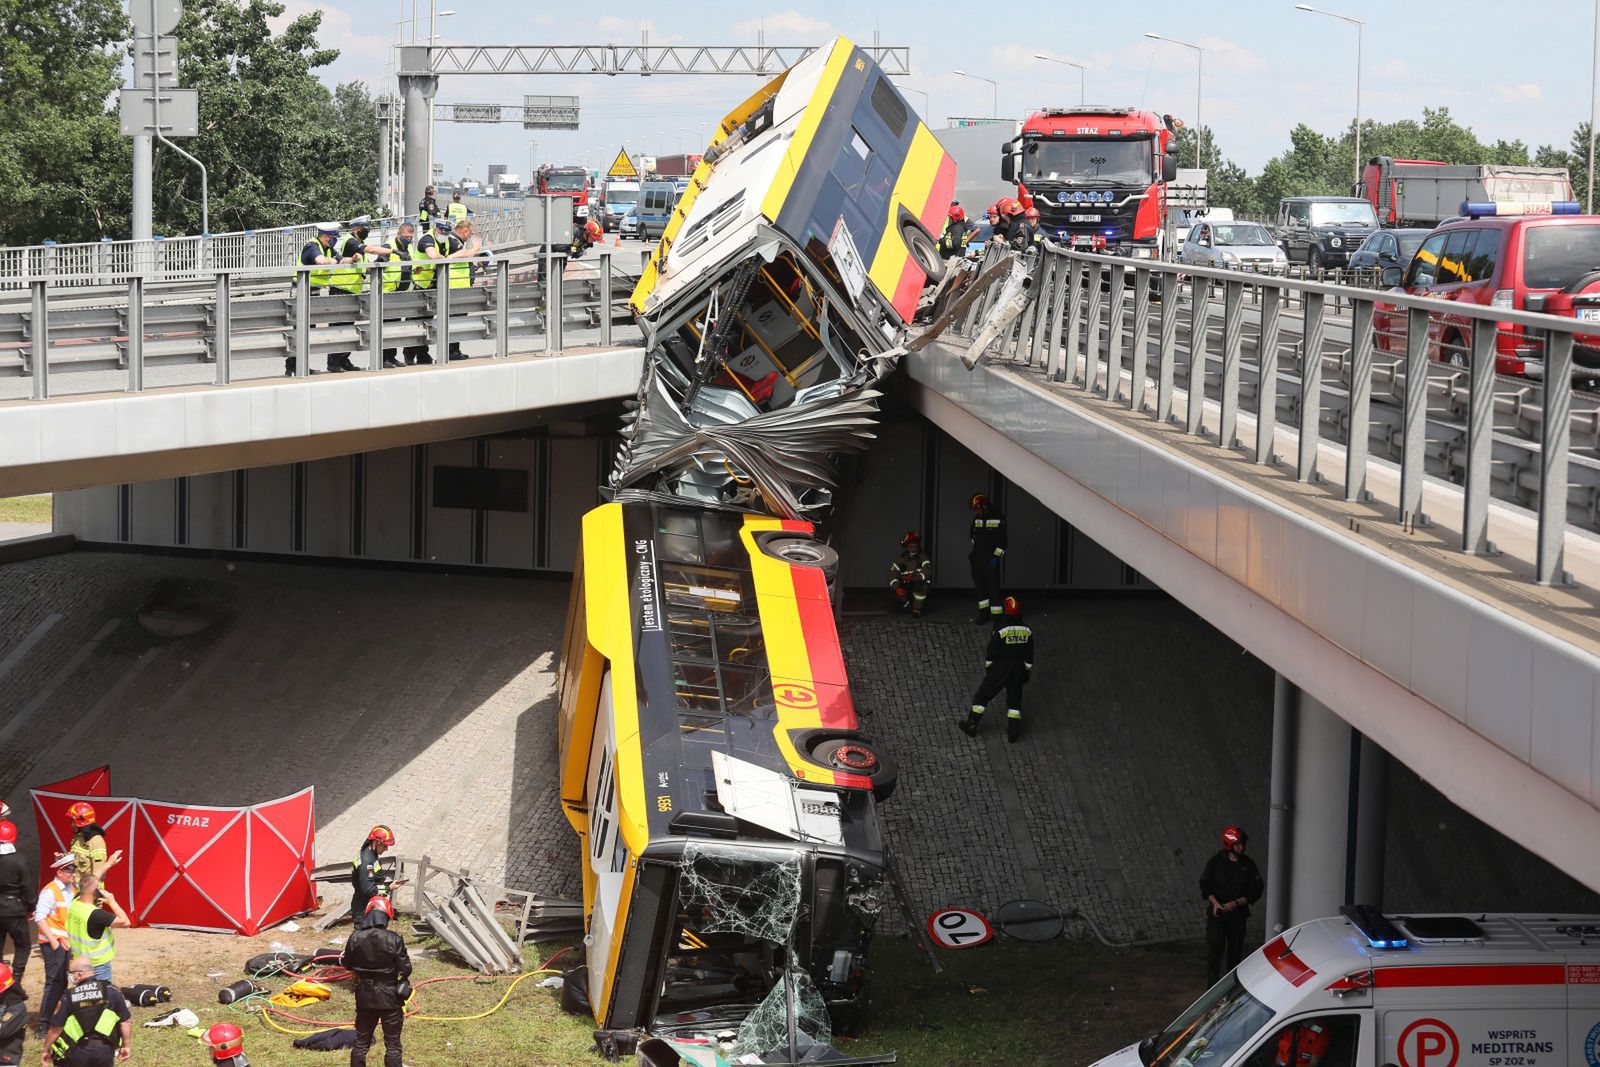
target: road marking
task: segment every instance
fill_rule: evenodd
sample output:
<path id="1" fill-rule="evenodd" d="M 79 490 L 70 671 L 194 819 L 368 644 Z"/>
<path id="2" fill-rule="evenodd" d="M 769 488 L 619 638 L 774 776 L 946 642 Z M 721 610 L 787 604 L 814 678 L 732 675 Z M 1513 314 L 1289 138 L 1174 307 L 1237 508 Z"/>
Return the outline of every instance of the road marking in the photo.
<path id="1" fill-rule="evenodd" d="M 51 678 L 44 688 L 10 718 L 0 730 L 0 744 L 4 743 L 26 723 L 94 652 L 102 641 L 121 625 L 121 619 L 110 619 L 89 640 L 85 642 Z"/>
<path id="2" fill-rule="evenodd" d="M 0 679 L 4 678 L 14 667 L 50 629 L 64 617 L 61 613 L 50 613 L 9 653 L 0 662 Z"/>

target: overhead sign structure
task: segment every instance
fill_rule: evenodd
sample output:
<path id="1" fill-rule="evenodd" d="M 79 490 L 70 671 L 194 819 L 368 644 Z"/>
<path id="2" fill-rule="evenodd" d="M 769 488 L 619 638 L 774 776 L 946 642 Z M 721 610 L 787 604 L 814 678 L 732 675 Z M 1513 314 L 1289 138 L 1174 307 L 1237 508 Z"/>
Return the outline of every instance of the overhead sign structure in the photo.
<path id="1" fill-rule="evenodd" d="M 579 130 L 579 98 L 575 96 L 557 95 L 525 95 L 523 123 L 525 129 Z"/>
<path id="2" fill-rule="evenodd" d="M 454 121 L 460 122 L 497 123 L 501 121 L 501 106 L 496 104 L 455 104 L 453 110 Z"/>
<path id="3" fill-rule="evenodd" d="M 121 132 L 125 137 L 157 133 L 157 102 L 159 97 L 160 134 L 168 138 L 190 138 L 198 136 L 199 119 L 198 90 L 169 88 L 154 90 L 147 87 L 121 89 L 119 111 Z"/>
<path id="4" fill-rule="evenodd" d="M 618 155 L 607 173 L 607 177 L 623 179 L 638 179 L 638 171 L 624 148 L 619 149 Z"/>
<path id="5" fill-rule="evenodd" d="M 129 0 L 129 16 L 135 36 L 148 36 L 154 34 L 171 34 L 176 28 L 182 16 L 182 0 Z"/>
<path id="6" fill-rule="evenodd" d="M 963 909 L 945 909 L 932 913 L 927 922 L 927 929 L 930 936 L 940 947 L 955 949 L 976 947 L 993 939 L 993 930 L 987 920 L 979 913 Z"/>

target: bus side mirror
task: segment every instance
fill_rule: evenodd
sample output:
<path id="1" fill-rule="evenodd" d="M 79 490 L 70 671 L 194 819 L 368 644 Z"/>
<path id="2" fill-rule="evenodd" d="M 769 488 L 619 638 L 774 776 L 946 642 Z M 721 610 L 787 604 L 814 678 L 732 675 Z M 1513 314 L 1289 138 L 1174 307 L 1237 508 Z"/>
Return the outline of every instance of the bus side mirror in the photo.
<path id="1" fill-rule="evenodd" d="M 1178 160 L 1174 155 L 1167 153 L 1162 155 L 1162 183 L 1170 183 L 1176 180 L 1178 172 Z"/>
<path id="2" fill-rule="evenodd" d="M 1016 156 L 1012 151 L 1008 150 L 1003 153 L 1001 163 L 1001 178 L 1003 182 L 1014 184 L 1016 180 Z"/>

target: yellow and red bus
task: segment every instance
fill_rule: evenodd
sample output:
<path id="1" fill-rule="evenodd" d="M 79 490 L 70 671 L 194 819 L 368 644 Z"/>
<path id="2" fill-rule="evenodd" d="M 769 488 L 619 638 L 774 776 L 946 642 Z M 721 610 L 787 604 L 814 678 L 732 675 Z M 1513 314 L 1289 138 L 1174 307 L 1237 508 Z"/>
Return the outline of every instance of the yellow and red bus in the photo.
<path id="1" fill-rule="evenodd" d="M 587 1001 L 602 1032 L 638 1031 L 693 1040 L 736 1031 L 759 1056 L 792 1017 L 813 1041 L 851 1025 L 865 1004 L 868 950 L 877 918 L 894 894 L 876 803 L 892 790 L 897 769 L 861 732 L 849 692 L 829 585 L 836 559 L 808 524 L 627 492 L 585 516 L 559 675 L 561 805 L 582 843 Z"/>

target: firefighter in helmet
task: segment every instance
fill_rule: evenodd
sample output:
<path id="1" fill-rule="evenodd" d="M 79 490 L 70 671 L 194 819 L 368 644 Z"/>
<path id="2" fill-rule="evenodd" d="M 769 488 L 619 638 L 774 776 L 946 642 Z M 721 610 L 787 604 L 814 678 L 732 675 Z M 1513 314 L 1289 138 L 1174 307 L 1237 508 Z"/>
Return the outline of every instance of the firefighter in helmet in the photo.
<path id="1" fill-rule="evenodd" d="M 388 826 L 380 824 L 371 828 L 353 865 L 353 877 L 354 891 L 351 914 L 358 921 L 365 915 L 370 901 L 377 897 L 387 897 L 393 884 L 391 868 L 381 862 L 381 856 L 395 845 L 395 836 Z"/>
<path id="2" fill-rule="evenodd" d="M 1024 213 L 1019 235 L 1022 239 L 1017 249 L 1025 251 L 1041 241 L 1040 226 L 1040 213 L 1036 207 L 1028 207 Z"/>
<path id="3" fill-rule="evenodd" d="M 890 565 L 890 588 L 896 598 L 897 611 L 909 608 L 914 618 L 922 615 L 931 585 L 932 561 L 923 551 L 919 533 L 911 530 L 902 539 L 901 544 L 903 551 Z"/>
<path id="4" fill-rule="evenodd" d="M 1221 848 L 1206 864 L 1199 883 L 1202 897 L 1207 903 L 1206 938 L 1208 985 L 1214 985 L 1224 973 L 1237 967 L 1242 958 L 1249 908 L 1264 893 L 1264 882 L 1255 863 L 1245 852 L 1248 834 L 1238 825 L 1229 825 L 1221 831 Z"/>
<path id="5" fill-rule="evenodd" d="M 381 1023 L 385 1048 L 384 1067 L 402 1067 L 402 1033 L 405 1015 L 405 1005 L 411 994 L 410 978 L 412 967 L 403 938 L 387 927 L 394 914 L 393 904 L 385 897 L 373 898 L 343 950 L 340 963 L 356 976 L 356 1041 L 351 1053 L 351 1067 L 365 1067 L 368 1053 L 375 1040 L 375 1033 Z"/>
<path id="6" fill-rule="evenodd" d="M 970 498 L 969 506 L 973 514 L 969 559 L 972 581 L 978 596 L 976 622 L 997 621 L 1002 611 L 1000 572 L 1000 565 L 1006 551 L 1007 536 L 1004 516 L 985 494 L 977 493 Z"/>
<path id="7" fill-rule="evenodd" d="M 0 963 L 0 1065 L 15 1065 L 21 1063 L 28 1027 L 28 1013 L 25 994 L 9 965 Z"/>
<path id="8" fill-rule="evenodd" d="M 960 204 L 959 200 L 952 200 L 938 244 L 939 255 L 947 258 L 964 254 L 969 226 L 964 208 Z"/>
<path id="9" fill-rule="evenodd" d="M 1023 619 L 1020 603 L 1016 597 L 1005 597 L 1003 604 L 1003 619 L 991 635 L 985 655 L 985 675 L 973 697 L 970 710 L 956 725 L 969 736 L 975 736 L 988 702 L 1003 689 L 1007 697 L 1007 720 L 1006 735 L 1009 743 L 1020 739 L 1022 726 L 1022 694 L 1025 683 L 1029 680 L 1034 660 L 1033 632 Z"/>

